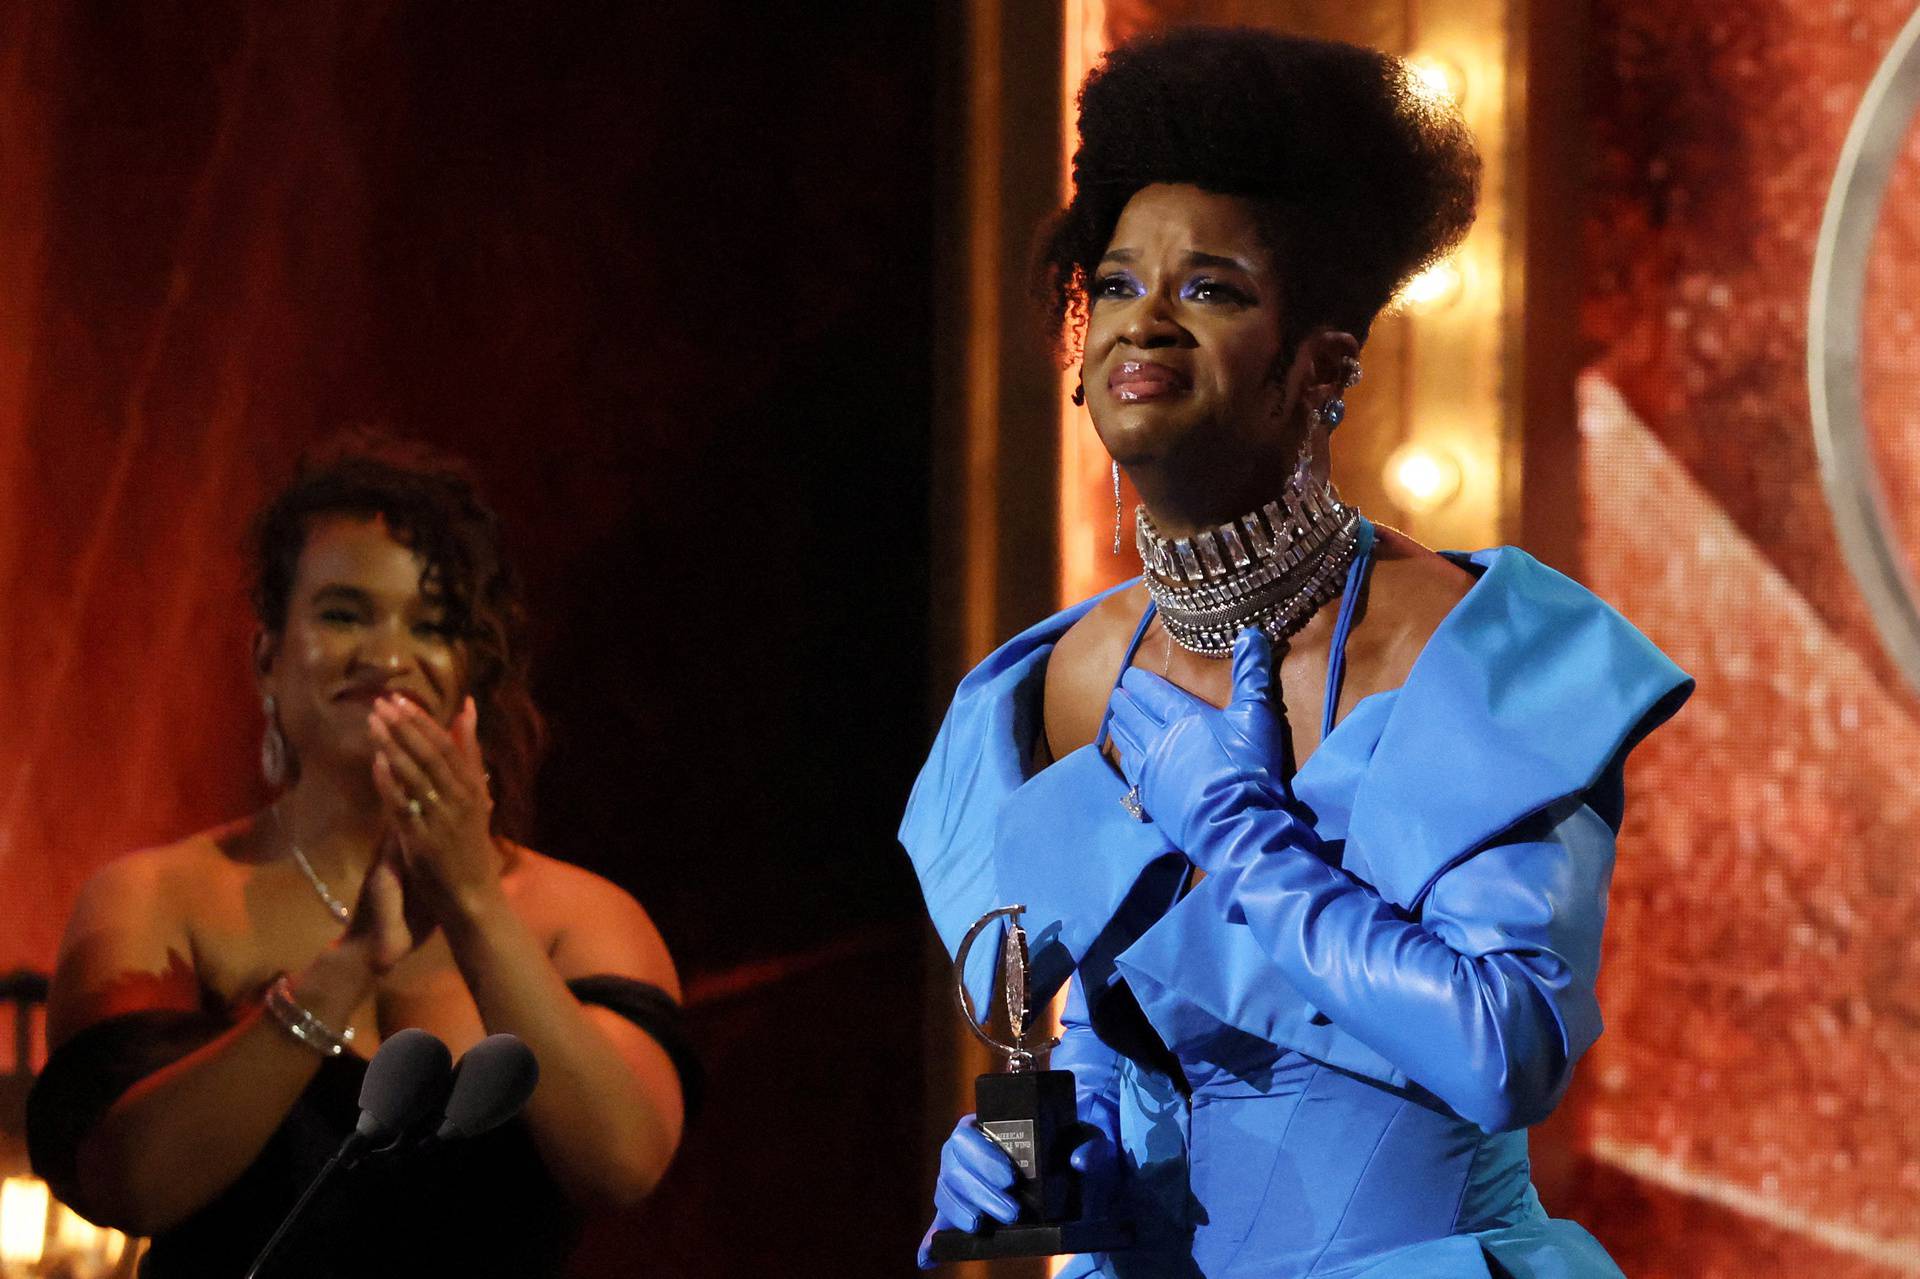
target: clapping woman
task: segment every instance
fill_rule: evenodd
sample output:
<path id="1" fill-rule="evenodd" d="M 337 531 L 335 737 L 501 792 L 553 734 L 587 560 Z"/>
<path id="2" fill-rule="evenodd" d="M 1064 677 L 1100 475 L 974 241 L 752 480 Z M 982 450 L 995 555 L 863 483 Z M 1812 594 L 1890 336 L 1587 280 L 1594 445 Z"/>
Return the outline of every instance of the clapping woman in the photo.
<path id="1" fill-rule="evenodd" d="M 460 1053 L 491 1032 L 512 1032 L 536 1052 L 541 1080 L 522 1119 L 492 1135 L 405 1161 L 369 1161 L 341 1181 L 274 1265 L 280 1276 L 555 1274 L 584 1211 L 639 1201 L 662 1176 L 678 1144 L 694 1065 L 679 1023 L 675 969 L 647 913 L 613 884 L 520 844 L 540 727 L 527 687 L 520 592 L 501 549 L 499 523 L 459 467 L 415 448 L 369 438 L 310 461 L 258 517 L 254 677 L 264 715 L 262 763 L 276 797 L 259 813 L 111 863 L 86 885 L 69 923 L 49 1001 L 51 1056 L 30 1103 L 34 1163 L 67 1201 L 95 1220 L 154 1237 L 144 1276 L 237 1277 L 355 1121 L 364 1063 L 386 1035 L 423 1026 Z"/>

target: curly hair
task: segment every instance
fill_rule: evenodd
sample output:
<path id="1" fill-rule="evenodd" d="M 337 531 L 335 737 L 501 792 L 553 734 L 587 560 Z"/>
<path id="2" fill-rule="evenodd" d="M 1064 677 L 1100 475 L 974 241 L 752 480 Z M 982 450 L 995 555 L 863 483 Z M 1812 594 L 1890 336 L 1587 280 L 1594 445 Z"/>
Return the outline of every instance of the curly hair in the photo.
<path id="1" fill-rule="evenodd" d="M 1042 237 L 1033 282 L 1063 360 L 1077 359 L 1084 336 L 1090 282 L 1127 202 L 1147 184 L 1184 184 L 1253 201 L 1263 240 L 1273 255 L 1284 293 L 1283 338 L 1291 351 L 1319 325 L 1344 330 L 1361 339 L 1402 282 L 1452 249 L 1472 225 L 1481 165 L 1468 130 L 1452 105 L 1422 91 L 1403 61 L 1372 49 L 1245 28 L 1189 27 L 1140 37 L 1112 51 L 1088 76 L 1078 96 L 1080 143 L 1073 160 L 1073 196 Z"/>
<path id="2" fill-rule="evenodd" d="M 428 447 L 368 430 L 358 429 L 304 454 L 292 479 L 254 518 L 250 541 L 254 566 L 253 607 L 262 626 L 276 636 L 284 630 L 299 560 L 315 518 L 341 514 L 382 518 L 395 537 L 419 556 L 423 590 L 431 586 L 444 603 L 446 626 L 467 648 L 470 690 L 478 710 L 478 735 L 495 794 L 494 828 L 514 838 L 524 838 L 531 828 L 533 779 L 544 747 L 544 724 L 530 692 L 525 611 L 519 580 L 503 551 L 500 523 L 463 464 Z"/>

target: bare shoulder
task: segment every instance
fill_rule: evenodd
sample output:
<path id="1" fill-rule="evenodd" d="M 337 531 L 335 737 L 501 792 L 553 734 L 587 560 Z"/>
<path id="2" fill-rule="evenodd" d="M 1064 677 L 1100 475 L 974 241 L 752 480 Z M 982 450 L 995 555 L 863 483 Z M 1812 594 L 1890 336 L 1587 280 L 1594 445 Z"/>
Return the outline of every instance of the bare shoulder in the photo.
<path id="1" fill-rule="evenodd" d="M 81 888 L 64 930 L 49 1001 L 49 1038 L 58 1044 L 86 1025 L 122 1013 L 147 1010 L 193 1011 L 202 1001 L 191 928 L 195 909 L 234 871 L 222 844 L 231 827 L 117 857 L 97 870 Z"/>
<path id="2" fill-rule="evenodd" d="M 1465 596 L 1477 579 L 1451 559 L 1425 546 L 1406 534 L 1386 526 L 1376 526 L 1375 579 L 1391 583 L 1399 592 L 1451 606 Z"/>
<path id="3" fill-rule="evenodd" d="M 1422 649 L 1447 616 L 1471 590 L 1477 579 L 1457 564 L 1396 530 L 1380 525 L 1374 566 L 1367 590 L 1365 621 L 1359 633 L 1378 667 L 1381 687 L 1402 684 Z"/>
<path id="4" fill-rule="evenodd" d="M 237 872 L 227 845 L 238 829 L 231 826 L 197 833 L 178 841 L 120 855 L 97 869 L 81 887 L 68 927 L 68 935 L 114 921 L 138 921 L 143 929 L 186 928 L 195 903 L 205 900 L 209 890 Z"/>
<path id="5" fill-rule="evenodd" d="M 515 844 L 515 895 L 528 922 L 550 939 L 549 950 L 562 975 L 569 978 L 610 973 L 639 979 L 662 987 L 677 1000 L 681 996 L 678 978 L 670 955 L 653 920 L 637 900 L 619 885 L 585 868 Z"/>
<path id="6" fill-rule="evenodd" d="M 1146 606 L 1146 588 L 1136 586 L 1103 599 L 1065 633 L 1057 643 L 1048 662 L 1045 679 L 1044 712 L 1047 744 L 1054 760 L 1094 741 L 1132 634 Z"/>

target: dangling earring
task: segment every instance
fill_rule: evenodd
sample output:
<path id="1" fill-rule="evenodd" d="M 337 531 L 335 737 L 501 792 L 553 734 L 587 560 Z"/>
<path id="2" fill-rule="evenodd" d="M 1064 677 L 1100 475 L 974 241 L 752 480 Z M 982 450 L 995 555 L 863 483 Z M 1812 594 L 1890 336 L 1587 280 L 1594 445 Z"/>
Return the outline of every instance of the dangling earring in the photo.
<path id="1" fill-rule="evenodd" d="M 1304 430 L 1295 464 L 1285 484 L 1287 492 L 1282 504 L 1290 508 L 1305 504 L 1307 497 L 1314 487 L 1312 471 L 1313 451 L 1312 433 Z"/>
<path id="2" fill-rule="evenodd" d="M 1330 432 L 1339 426 L 1345 416 L 1344 391 L 1358 384 L 1363 374 L 1359 359 L 1349 356 L 1341 358 L 1341 390 L 1335 392 L 1323 406 L 1315 411 L 1315 416 Z"/>
<path id="3" fill-rule="evenodd" d="M 277 788 L 284 784 L 287 774 L 288 755 L 286 742 L 277 720 L 277 705 L 274 696 L 268 693 L 263 700 L 263 713 L 266 721 L 260 748 L 260 760 L 262 773 L 269 786 Z"/>
<path id="4" fill-rule="evenodd" d="M 1077 382 L 1070 398 L 1071 402 L 1077 407 L 1085 407 L 1085 397 L 1084 378 Z"/>
<path id="5" fill-rule="evenodd" d="M 1121 501 L 1121 478 L 1119 464 L 1116 459 L 1111 463 L 1114 509 L 1112 552 L 1116 556 L 1120 553 L 1122 520 Z"/>

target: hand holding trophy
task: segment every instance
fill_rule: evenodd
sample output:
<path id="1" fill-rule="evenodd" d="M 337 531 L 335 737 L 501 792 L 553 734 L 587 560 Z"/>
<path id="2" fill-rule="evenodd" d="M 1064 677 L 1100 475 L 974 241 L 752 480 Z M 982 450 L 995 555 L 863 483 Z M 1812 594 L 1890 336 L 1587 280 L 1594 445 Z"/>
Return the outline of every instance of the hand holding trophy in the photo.
<path id="1" fill-rule="evenodd" d="M 1131 1246 L 1132 1229 L 1120 1223 L 1084 1220 L 1080 1176 L 1070 1163 L 1072 1153 L 1092 1132 L 1076 1115 L 1074 1075 L 1068 1070 L 1039 1069 L 1039 1058 L 1059 1043 L 1056 1038 L 1032 1043 L 1026 936 L 1018 921 L 1026 907 L 1015 905 L 996 909 L 978 919 L 963 938 L 954 960 L 956 1001 L 969 1030 L 1006 1063 L 1004 1071 L 976 1077 L 976 1126 L 1014 1165 L 1014 1182 L 1009 1192 L 1021 1211 L 1012 1225 L 983 1217 L 978 1230 L 942 1229 L 932 1233 L 927 1254 L 933 1262 L 1112 1251 Z M 966 962 L 973 943 L 990 924 L 1003 917 L 1010 921 L 999 962 L 997 983 L 1012 1041 L 1004 1043 L 983 1029 L 965 984 Z"/>

